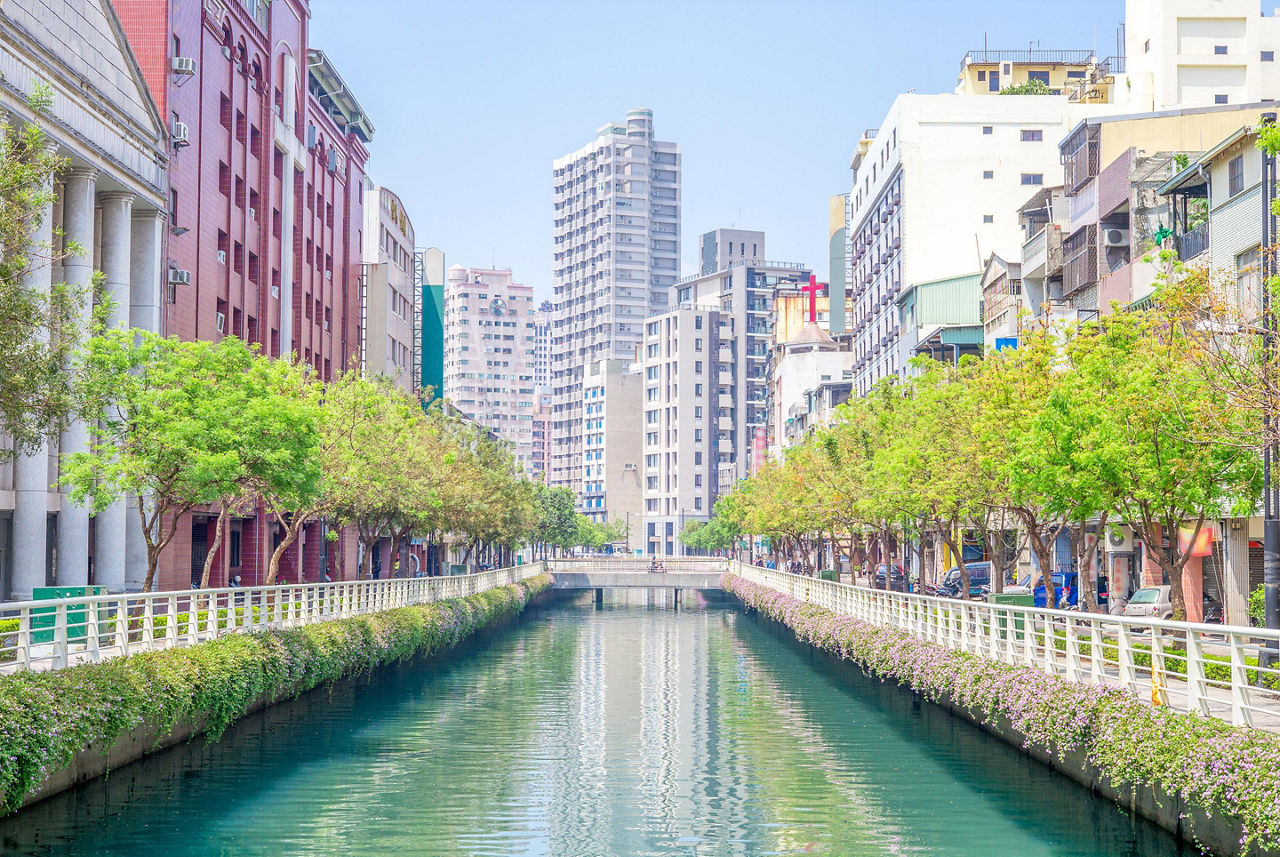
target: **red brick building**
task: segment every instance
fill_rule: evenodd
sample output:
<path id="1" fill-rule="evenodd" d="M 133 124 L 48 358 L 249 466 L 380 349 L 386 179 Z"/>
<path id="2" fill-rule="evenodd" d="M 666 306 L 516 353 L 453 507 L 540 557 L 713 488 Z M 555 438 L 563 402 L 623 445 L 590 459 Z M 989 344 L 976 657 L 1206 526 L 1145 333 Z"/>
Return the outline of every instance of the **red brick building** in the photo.
<path id="1" fill-rule="evenodd" d="M 300 0 L 115 0 L 117 11 L 157 105 L 176 142 L 169 166 L 170 181 L 167 291 L 162 304 L 162 331 L 190 340 L 237 335 L 275 357 L 294 353 L 325 381 L 358 364 L 361 262 L 365 168 L 373 127 L 327 57 L 308 44 L 309 2 Z M 213 586 L 238 575 L 246 586 L 263 580 L 279 526 L 260 508 L 254 514 L 232 522 L 220 548 Z M 322 524 L 312 524 L 285 556 L 280 578 L 293 581 L 355 576 L 357 545 L 352 534 L 328 543 Z M 213 534 L 216 510 L 202 510 L 183 522 L 161 565 L 158 588 L 182 588 L 201 568 Z"/>

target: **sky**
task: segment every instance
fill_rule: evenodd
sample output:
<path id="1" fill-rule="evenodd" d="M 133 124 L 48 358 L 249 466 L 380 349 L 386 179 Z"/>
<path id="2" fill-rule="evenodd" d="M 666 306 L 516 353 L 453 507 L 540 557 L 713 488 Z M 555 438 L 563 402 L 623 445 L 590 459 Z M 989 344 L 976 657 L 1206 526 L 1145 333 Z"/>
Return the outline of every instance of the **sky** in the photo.
<path id="1" fill-rule="evenodd" d="M 682 153 L 682 274 L 696 273 L 697 236 L 714 228 L 734 226 L 765 231 L 768 259 L 806 263 L 821 275 L 827 270 L 828 196 L 849 190 L 849 159 L 864 128 L 876 128 L 898 92 L 951 92 L 965 51 L 978 49 L 1061 49 L 1095 48 L 1099 56 L 1113 56 L 1124 0 L 1075 0 L 1071 4 L 999 0 L 778 0 L 578 0 L 507 2 L 488 0 L 312 0 L 311 46 L 326 51 L 376 127 L 368 168 L 371 179 L 399 194 L 413 223 L 418 247 L 440 247 L 448 265 L 508 267 L 540 297 L 551 297 L 552 237 L 552 160 L 593 141 L 596 129 L 640 105 L 653 110 L 656 139 L 679 142 Z"/>

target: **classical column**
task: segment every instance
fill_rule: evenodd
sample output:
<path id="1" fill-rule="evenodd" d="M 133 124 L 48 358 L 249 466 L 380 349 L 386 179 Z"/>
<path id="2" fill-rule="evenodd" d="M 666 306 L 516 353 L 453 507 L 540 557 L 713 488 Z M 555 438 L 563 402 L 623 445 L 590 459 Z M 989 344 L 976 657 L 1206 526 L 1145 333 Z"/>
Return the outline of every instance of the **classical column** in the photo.
<path id="1" fill-rule="evenodd" d="M 130 296 L 129 323 L 132 327 L 159 333 L 161 324 L 160 316 L 163 285 L 162 242 L 165 212 L 155 209 L 134 210 L 132 217 L 131 254 L 129 290 Z M 136 494 L 126 497 L 126 543 L 125 582 L 127 591 L 139 591 L 144 583 L 147 563 L 146 544 L 136 510 Z"/>
<path id="2" fill-rule="evenodd" d="M 80 322 L 87 329 L 92 317 L 92 296 L 90 292 L 93 264 L 96 170 L 91 168 L 74 168 L 66 175 L 62 199 L 65 240 L 80 244 L 81 252 L 68 255 L 63 261 L 63 279 L 70 286 L 82 289 Z M 83 585 L 88 583 L 88 544 L 90 515 L 86 507 L 74 504 L 63 488 L 57 528 L 57 577 L 59 585 Z M 75 420 L 61 435 L 60 451 L 63 455 L 88 452 L 89 447 L 89 429 L 83 420 Z"/>
<path id="3" fill-rule="evenodd" d="M 111 192 L 98 195 L 102 210 L 101 233 L 101 262 L 106 294 L 112 305 L 107 319 L 110 327 L 128 327 L 131 300 L 130 284 L 131 262 L 131 230 L 133 194 L 121 192 Z M 110 592 L 124 592 L 126 580 L 126 531 L 129 526 L 137 526 L 136 509 L 130 509 L 127 501 L 121 498 L 96 516 L 95 543 L 95 579 L 98 584 L 107 586 Z"/>
<path id="4" fill-rule="evenodd" d="M 33 588 L 46 585 L 48 543 L 47 539 L 50 479 L 48 443 L 41 443 L 39 447 L 15 458 L 13 472 L 15 508 L 13 518 L 13 582 L 10 594 L 17 600 L 30 600 Z M 40 222 L 31 236 L 31 246 L 41 253 L 47 252 L 52 243 L 53 211 L 51 194 L 49 203 L 41 214 Z M 47 297 L 51 292 L 51 270 L 49 265 L 36 259 L 34 268 L 24 277 L 24 287 Z"/>

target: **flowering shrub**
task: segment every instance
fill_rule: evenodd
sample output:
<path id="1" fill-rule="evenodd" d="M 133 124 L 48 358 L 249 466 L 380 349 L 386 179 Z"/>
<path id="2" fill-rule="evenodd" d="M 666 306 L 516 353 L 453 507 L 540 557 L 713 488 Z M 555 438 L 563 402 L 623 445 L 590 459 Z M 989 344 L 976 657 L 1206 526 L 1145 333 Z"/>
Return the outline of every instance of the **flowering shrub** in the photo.
<path id="1" fill-rule="evenodd" d="M 520 612 L 532 597 L 550 587 L 551 578 L 546 575 L 463 598 L 283 630 L 224 636 L 196 646 L 145 653 L 51 672 L 21 672 L 0 677 L 0 811 L 13 812 L 26 795 L 92 743 L 105 751 L 128 731 L 147 724 L 163 736 L 178 724 L 199 724 L 214 740 L 258 698 L 282 699 L 339 679 L 360 675 L 377 666 L 446 649 L 500 616 Z"/>
<path id="2" fill-rule="evenodd" d="M 944 698 L 987 719 L 1004 718 L 1024 737 L 1025 745 L 1058 756 L 1067 752 L 1082 752 L 1114 787 L 1154 785 L 1212 814 L 1225 814 L 1239 821 L 1243 829 L 1242 850 L 1255 843 L 1266 849 L 1280 848 L 1280 737 L 1260 730 L 1234 727 L 1219 720 L 1156 708 L 1119 689 L 1070 682 L 1035 668 L 1002 664 L 926 642 L 900 630 L 873 625 L 829 611 L 731 575 L 723 575 L 722 586 L 750 608 L 791 628 L 799 640 L 855 663 L 870 674 L 897 681 L 935 702 Z"/>

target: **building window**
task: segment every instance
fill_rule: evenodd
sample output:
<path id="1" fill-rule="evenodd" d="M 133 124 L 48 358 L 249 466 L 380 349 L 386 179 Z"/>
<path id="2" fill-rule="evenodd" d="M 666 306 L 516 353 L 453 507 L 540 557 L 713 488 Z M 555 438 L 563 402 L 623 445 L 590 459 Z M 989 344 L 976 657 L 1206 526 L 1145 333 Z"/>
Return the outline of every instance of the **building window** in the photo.
<path id="1" fill-rule="evenodd" d="M 985 82 L 986 80 L 987 74 L 985 70 L 977 70 L 977 80 L 981 82 Z"/>
<path id="2" fill-rule="evenodd" d="M 993 135 L 993 126 L 982 126 L 982 135 Z"/>
<path id="3" fill-rule="evenodd" d="M 1147 39 L 1144 44 L 1144 53 L 1149 53 L 1150 49 L 1150 39 Z"/>
<path id="4" fill-rule="evenodd" d="M 1260 248 L 1254 248 L 1236 256 L 1236 263 L 1238 296 L 1241 308 L 1247 310 L 1261 307 L 1261 296 L 1260 292 L 1261 280 L 1260 261 L 1261 263 Z"/>
<path id="5" fill-rule="evenodd" d="M 1228 52 L 1226 45 L 1214 45 L 1214 55 L 1226 55 Z"/>
<path id="6" fill-rule="evenodd" d="M 1228 104 L 1228 96 L 1225 94 L 1215 94 L 1214 99 L 1215 104 Z"/>
<path id="7" fill-rule="evenodd" d="M 1050 73 L 1047 71 L 1030 71 L 1028 74 L 1028 81 L 1039 81 L 1045 84 L 1046 87 L 1050 84 Z"/>
<path id="8" fill-rule="evenodd" d="M 982 177 L 985 180 L 989 180 L 993 179 L 993 175 L 994 175 L 992 170 L 984 170 Z"/>
<path id="9" fill-rule="evenodd" d="M 992 224 L 994 221 L 994 215 L 990 214 L 985 214 L 983 217 L 983 224 Z"/>
<path id="10" fill-rule="evenodd" d="M 1261 62 L 1274 62 L 1274 50 L 1261 51 Z"/>
<path id="11" fill-rule="evenodd" d="M 1243 161 L 1243 156 L 1239 155 L 1231 159 L 1228 164 L 1228 193 L 1231 198 L 1242 192 L 1244 188 Z"/>
<path id="12" fill-rule="evenodd" d="M 1022 129 L 1020 133 L 1020 140 L 1023 142 L 1039 142 L 1043 141 L 1043 131 L 1040 129 Z"/>
<path id="13" fill-rule="evenodd" d="M 1085 71 L 1081 70 L 1068 70 L 1065 75 L 1069 79 L 1082 79 L 1086 77 Z"/>
<path id="14" fill-rule="evenodd" d="M 1038 186 L 1043 185 L 1043 173 L 1023 173 L 1021 176 L 1021 184 Z"/>

